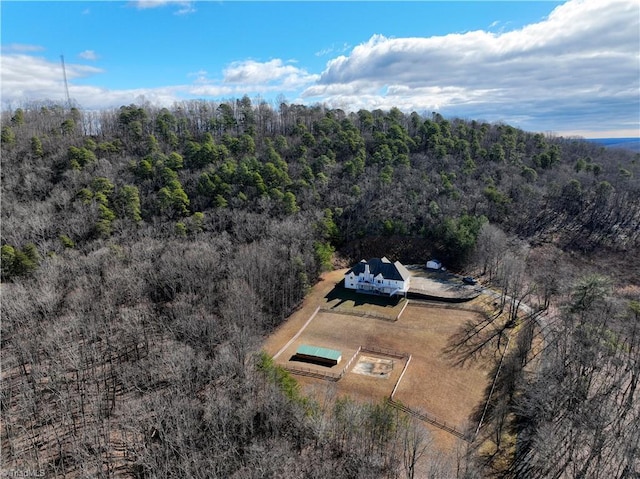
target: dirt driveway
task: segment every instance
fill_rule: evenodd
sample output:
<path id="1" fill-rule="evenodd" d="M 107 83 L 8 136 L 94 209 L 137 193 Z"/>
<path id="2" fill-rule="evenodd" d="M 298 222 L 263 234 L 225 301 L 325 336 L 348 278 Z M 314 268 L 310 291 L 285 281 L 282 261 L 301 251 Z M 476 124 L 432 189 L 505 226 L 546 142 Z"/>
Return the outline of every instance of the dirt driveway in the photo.
<path id="1" fill-rule="evenodd" d="M 464 284 L 460 276 L 445 271 L 429 270 L 419 267 L 408 267 L 412 276 L 409 292 L 421 294 L 434 298 L 439 298 L 453 300 L 469 300 L 478 296 L 481 291 L 481 287 Z"/>

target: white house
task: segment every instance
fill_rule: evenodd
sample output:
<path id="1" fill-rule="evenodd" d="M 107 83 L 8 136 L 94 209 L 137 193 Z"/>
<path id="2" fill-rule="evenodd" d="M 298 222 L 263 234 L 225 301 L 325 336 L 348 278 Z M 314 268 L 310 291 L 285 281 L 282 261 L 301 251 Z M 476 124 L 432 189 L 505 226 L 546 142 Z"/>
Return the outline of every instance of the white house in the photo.
<path id="1" fill-rule="evenodd" d="M 363 260 L 349 270 L 345 273 L 344 282 L 346 288 L 353 289 L 359 292 L 392 296 L 395 295 L 404 295 L 408 291 L 410 284 L 410 272 L 398 261 L 392 263 L 385 257 L 381 258 L 372 258 L 367 261 Z"/>

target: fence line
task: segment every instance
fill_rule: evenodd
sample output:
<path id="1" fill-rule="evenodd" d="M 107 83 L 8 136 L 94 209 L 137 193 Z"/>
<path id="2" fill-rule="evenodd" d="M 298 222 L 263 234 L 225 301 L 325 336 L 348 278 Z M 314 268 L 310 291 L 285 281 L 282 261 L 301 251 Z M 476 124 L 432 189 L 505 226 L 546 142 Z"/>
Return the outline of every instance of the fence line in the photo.
<path id="1" fill-rule="evenodd" d="M 368 313 L 345 310 L 339 310 L 323 308 L 322 307 L 321 311 L 326 313 L 342 315 L 347 315 L 359 317 L 364 318 L 368 318 L 377 319 L 390 322 L 394 322 L 398 319 L 396 318 Z"/>
<path id="2" fill-rule="evenodd" d="M 409 304 L 409 300 L 405 298 L 405 303 L 401 310 L 397 316 L 395 320 L 399 320 L 401 316 Z"/>
<path id="3" fill-rule="evenodd" d="M 390 396 L 390 400 L 393 401 L 393 398 L 400 383 L 407 369 L 412 357 L 413 356 L 409 355 L 402 372 L 395 385 Z"/>
<path id="4" fill-rule="evenodd" d="M 359 347 L 352 356 L 340 373 L 322 372 L 324 371 L 319 370 L 301 367 L 285 365 L 284 368 L 294 374 L 309 376 L 327 380 L 336 381 L 340 380 L 347 373 L 348 369 L 354 360 L 363 348 Z"/>
<path id="5" fill-rule="evenodd" d="M 340 375 L 340 377 L 343 377 L 346 373 L 349 367 L 356 357 L 360 352 L 362 349 L 362 347 L 360 345 L 354 354 L 343 369 Z"/>
<path id="6" fill-rule="evenodd" d="M 334 381 L 338 381 L 342 377 L 342 373 L 339 374 L 324 372 L 317 370 L 301 367 L 295 367 L 287 365 L 282 367 L 291 373 L 300 375 L 314 377 L 320 379 Z"/>
<path id="7" fill-rule="evenodd" d="M 285 344 L 273 357 L 274 360 L 278 358 L 278 356 L 292 344 L 302 333 L 310 323 L 315 317 L 320 310 L 320 307 L 317 307 L 315 311 L 302 327 L 290 340 L 290 341 Z"/>
<path id="8" fill-rule="evenodd" d="M 412 356 L 410 355 L 403 355 L 407 357 L 407 361 L 388 399 L 386 400 L 388 404 L 409 414 L 423 421 L 433 425 L 468 442 L 470 441 L 467 435 L 453 427 L 448 425 L 444 422 L 439 420 L 433 416 L 423 412 L 416 411 L 394 400 L 394 396 L 396 393 L 401 381 L 409 366 Z"/>
<path id="9" fill-rule="evenodd" d="M 360 351 L 367 352 L 378 354 L 382 354 L 388 356 L 395 357 L 401 359 L 405 359 L 411 356 L 406 353 L 402 353 L 389 349 L 382 348 L 370 346 L 363 346 Z"/>
<path id="10" fill-rule="evenodd" d="M 387 399 L 387 403 L 396 408 L 421 420 L 439 428 L 455 436 L 468 442 L 471 442 L 467 435 L 454 427 L 450 426 L 434 417 L 425 413 L 416 411 L 400 403 L 390 399 Z"/>
<path id="11" fill-rule="evenodd" d="M 503 361 L 508 349 L 511 338 L 511 336 L 509 336 L 497 370 L 486 402 L 484 407 L 483 412 L 475 432 L 474 437 L 477 436 L 484 420 L 487 411 L 499 374 L 502 367 Z"/>
<path id="12" fill-rule="evenodd" d="M 406 372 L 412 358 L 411 354 L 401 353 L 388 349 L 372 347 L 364 347 L 360 346 L 352 356 L 340 373 L 325 372 L 314 369 L 285 365 L 282 367 L 291 373 L 336 382 L 344 377 L 355 358 L 362 352 L 368 352 L 386 355 L 407 360 L 403 369 L 391 393 L 390 397 L 386 399 L 387 403 L 400 410 L 468 442 L 470 442 L 469 437 L 464 433 L 429 414 L 414 410 L 394 400 L 394 396 L 404 375 Z M 316 315 L 314 314 L 311 319 Z"/>
<path id="13" fill-rule="evenodd" d="M 452 303 L 440 302 L 432 300 L 428 300 L 412 299 L 411 302 L 412 306 L 415 306 L 425 308 L 452 309 L 478 313 L 482 313 L 484 311 L 478 307 L 468 306 L 460 306 L 459 303 Z"/>
<path id="14" fill-rule="evenodd" d="M 388 356 L 389 356 L 401 359 L 410 359 L 406 363 L 400 378 L 402 377 L 410 360 L 411 356 L 405 353 L 402 353 L 388 349 L 364 346 L 360 346 L 355 352 L 341 371 L 340 373 L 324 372 L 320 370 L 288 365 L 282 365 L 285 369 L 294 374 L 309 376 L 332 381 L 337 381 L 344 377 L 353 362 L 360 352 L 366 352 Z M 396 389 L 399 382 L 399 379 L 396 386 Z"/>

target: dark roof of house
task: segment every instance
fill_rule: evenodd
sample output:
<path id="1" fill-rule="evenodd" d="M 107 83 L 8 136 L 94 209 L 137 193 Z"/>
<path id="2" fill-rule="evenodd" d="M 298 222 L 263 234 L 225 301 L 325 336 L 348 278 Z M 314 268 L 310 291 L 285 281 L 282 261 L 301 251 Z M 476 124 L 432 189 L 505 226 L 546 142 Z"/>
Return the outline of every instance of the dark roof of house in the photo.
<path id="1" fill-rule="evenodd" d="M 354 273 L 354 276 L 364 272 L 366 263 L 368 264 L 371 273 L 375 276 L 382 274 L 383 278 L 393 280 L 403 281 L 408 279 L 410 275 L 409 271 L 398 261 L 392 263 L 385 257 L 381 258 L 372 258 L 367 261 L 363 260 L 349 270 L 346 274 Z"/>

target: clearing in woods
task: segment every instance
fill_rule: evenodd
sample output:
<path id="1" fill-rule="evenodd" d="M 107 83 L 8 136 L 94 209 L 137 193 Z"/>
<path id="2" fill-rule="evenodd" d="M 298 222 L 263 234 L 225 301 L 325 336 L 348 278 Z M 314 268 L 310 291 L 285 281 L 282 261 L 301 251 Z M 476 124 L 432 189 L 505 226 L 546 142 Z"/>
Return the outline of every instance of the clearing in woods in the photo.
<path id="1" fill-rule="evenodd" d="M 348 292 L 343 296 L 344 289 L 336 288 L 346 269 L 325 274 L 321 282 L 315 286 L 302 305 L 264 344 L 265 351 L 275 357 L 276 363 L 296 373 L 306 371 L 309 375 L 297 374 L 296 378 L 306 394 L 323 394 L 329 389 L 334 389 L 338 396 L 347 396 L 364 401 L 381 401 L 390 397 L 395 388 L 393 399 L 414 410 L 423 413 L 458 431 L 476 428 L 471 416 L 483 405 L 485 389 L 492 379 L 491 372 L 495 362 L 493 355 L 461 366 L 447 349 L 451 341 L 467 321 L 478 319 L 482 309 L 480 298 L 457 304 L 409 301 L 402 299 L 385 302 L 382 298 Z M 342 354 L 342 361 L 332 368 L 290 360 L 301 343 L 339 350 Z M 449 449 L 459 438 L 427 423 L 438 446 Z M 397 383 L 406 365 L 406 372 Z M 326 375 L 324 380 L 317 375 Z"/>

